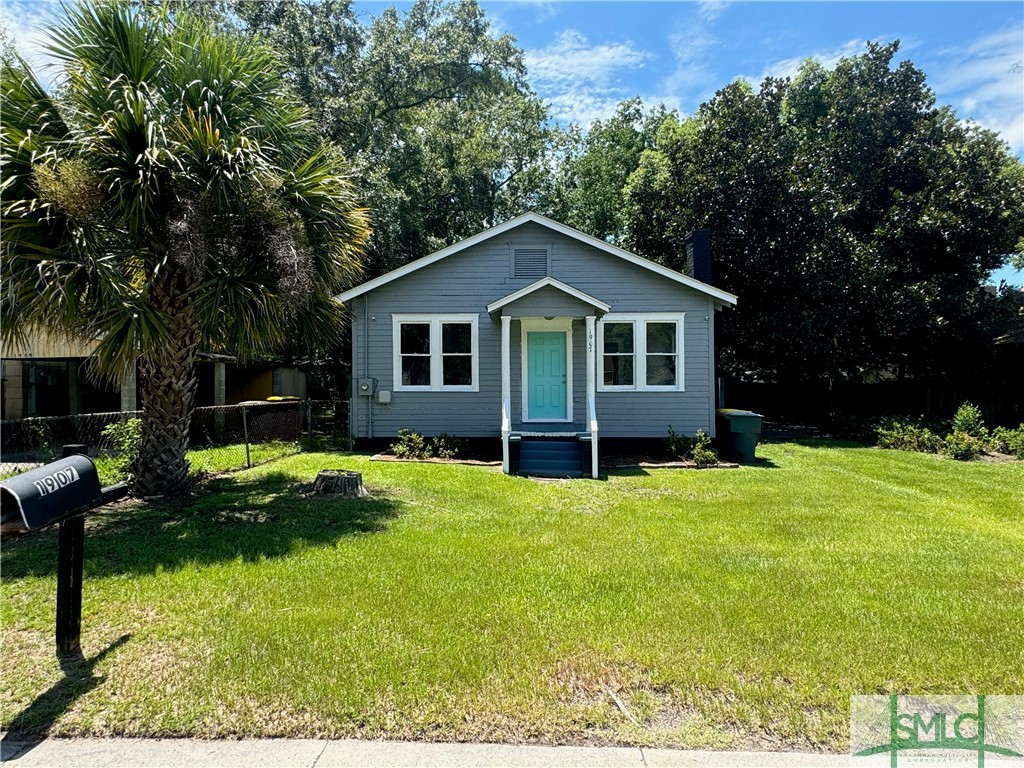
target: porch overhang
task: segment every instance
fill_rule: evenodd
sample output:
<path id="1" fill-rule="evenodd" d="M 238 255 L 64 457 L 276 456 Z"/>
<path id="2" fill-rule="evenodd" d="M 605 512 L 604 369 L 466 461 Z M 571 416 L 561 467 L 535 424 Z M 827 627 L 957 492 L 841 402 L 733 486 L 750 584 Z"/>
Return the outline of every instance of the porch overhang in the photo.
<path id="1" fill-rule="evenodd" d="M 493 314 L 538 291 L 547 288 L 551 288 L 567 295 L 603 314 L 610 311 L 611 305 L 555 278 L 548 276 L 537 281 L 493 302 L 486 307 L 488 314 Z"/>

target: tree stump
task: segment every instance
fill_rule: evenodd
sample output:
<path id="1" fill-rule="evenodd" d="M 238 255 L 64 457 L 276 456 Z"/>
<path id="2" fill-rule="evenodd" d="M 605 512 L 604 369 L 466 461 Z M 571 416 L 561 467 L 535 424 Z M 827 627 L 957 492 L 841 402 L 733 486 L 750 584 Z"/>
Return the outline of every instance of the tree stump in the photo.
<path id="1" fill-rule="evenodd" d="M 339 495 L 350 498 L 361 498 L 369 495 L 363 486 L 361 472 L 341 470 L 323 470 L 318 473 L 313 485 L 313 493 L 319 495 L 328 494 Z"/>

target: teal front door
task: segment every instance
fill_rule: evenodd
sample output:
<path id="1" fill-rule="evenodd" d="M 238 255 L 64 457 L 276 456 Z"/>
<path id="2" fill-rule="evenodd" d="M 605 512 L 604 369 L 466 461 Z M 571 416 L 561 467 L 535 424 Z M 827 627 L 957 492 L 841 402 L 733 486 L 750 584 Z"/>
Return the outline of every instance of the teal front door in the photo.
<path id="1" fill-rule="evenodd" d="M 567 419 L 566 402 L 567 379 L 566 374 L 566 332 L 527 332 L 527 361 L 528 409 L 527 418 L 532 421 L 563 420 Z"/>

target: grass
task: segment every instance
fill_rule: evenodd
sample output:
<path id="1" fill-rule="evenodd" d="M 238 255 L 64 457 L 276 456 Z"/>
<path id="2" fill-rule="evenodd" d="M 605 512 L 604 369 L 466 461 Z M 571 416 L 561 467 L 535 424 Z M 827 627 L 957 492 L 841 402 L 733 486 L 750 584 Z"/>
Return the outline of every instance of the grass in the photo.
<path id="1" fill-rule="evenodd" d="M 303 454 L 214 481 L 189 504 L 124 505 L 93 518 L 87 535 L 83 646 L 90 661 L 65 678 L 52 653 L 55 535 L 49 532 L 4 546 L 0 720 L 4 727 L 65 735 L 366 737 L 730 747 L 846 749 L 850 694 L 940 692 L 1020 693 L 1024 688 L 1024 463 L 960 463 L 934 456 L 820 442 L 766 444 L 760 465 L 739 470 L 615 472 L 606 480 L 540 483 L 479 467 L 371 462 L 361 455 Z M 362 502 L 299 495 L 321 467 L 360 469 L 374 499 Z M 614 692 L 640 726 L 623 716 L 608 692 Z"/>
<path id="2" fill-rule="evenodd" d="M 209 474 L 216 474 L 245 468 L 247 463 L 245 443 L 232 444 L 189 450 L 188 455 L 192 475 L 200 477 Z M 299 452 L 300 446 L 298 442 L 277 440 L 250 444 L 249 463 L 253 466 L 273 461 Z M 119 482 L 122 478 L 119 472 L 119 461 L 117 457 L 101 453 L 92 457 L 102 486 Z M 0 481 L 14 476 L 40 464 L 25 462 L 23 466 L 13 469 L 14 463 L 7 463 L 8 471 L 0 473 Z M 57 460 L 58 455 L 45 460 L 45 462 Z"/>
<path id="3" fill-rule="evenodd" d="M 244 443 L 226 445 L 195 449 L 189 451 L 190 472 L 195 476 L 214 474 L 246 468 L 246 451 Z M 249 463 L 254 466 L 272 461 L 297 453 L 300 449 L 298 443 L 285 441 L 269 441 L 269 442 L 250 444 Z M 122 479 L 118 470 L 119 460 L 114 456 L 100 455 L 93 458 L 101 484 L 105 487 Z"/>

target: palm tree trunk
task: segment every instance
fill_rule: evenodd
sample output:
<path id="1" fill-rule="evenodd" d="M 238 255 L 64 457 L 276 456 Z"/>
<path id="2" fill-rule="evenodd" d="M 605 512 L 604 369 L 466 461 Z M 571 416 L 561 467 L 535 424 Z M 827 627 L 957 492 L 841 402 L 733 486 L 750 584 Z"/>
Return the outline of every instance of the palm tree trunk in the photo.
<path id="1" fill-rule="evenodd" d="M 151 301 L 171 319 L 171 333 L 167 344 L 160 349 L 141 357 L 139 366 L 141 403 L 143 414 L 140 452 L 135 473 L 135 491 L 141 496 L 164 495 L 174 496 L 186 493 L 189 487 L 189 463 L 187 459 L 189 432 L 197 385 L 195 368 L 199 338 L 198 325 L 188 301 L 183 298 L 187 281 L 183 270 L 171 269 L 151 288 Z"/>

